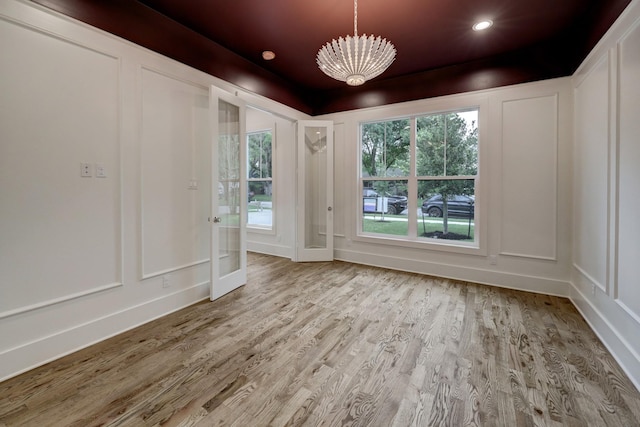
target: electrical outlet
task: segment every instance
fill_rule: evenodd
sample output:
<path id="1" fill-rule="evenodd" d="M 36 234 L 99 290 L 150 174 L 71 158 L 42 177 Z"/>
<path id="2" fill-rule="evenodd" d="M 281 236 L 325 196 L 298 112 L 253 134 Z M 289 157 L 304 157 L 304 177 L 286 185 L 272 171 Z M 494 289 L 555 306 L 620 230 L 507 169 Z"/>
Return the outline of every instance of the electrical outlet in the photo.
<path id="1" fill-rule="evenodd" d="M 495 255 L 490 255 L 489 257 L 489 261 L 490 265 L 497 265 L 497 256 Z"/>
<path id="2" fill-rule="evenodd" d="M 171 286 L 170 283 L 169 276 L 165 276 L 167 275 L 163 276 L 162 277 L 162 287 L 165 288 L 169 288 Z"/>
<path id="3" fill-rule="evenodd" d="M 81 163 L 81 177 L 92 177 L 93 169 L 92 165 L 89 163 Z"/>
<path id="4" fill-rule="evenodd" d="M 596 288 L 595 284 L 590 285 L 592 286 L 592 287 L 591 291 L 593 296 L 595 296 Z"/>

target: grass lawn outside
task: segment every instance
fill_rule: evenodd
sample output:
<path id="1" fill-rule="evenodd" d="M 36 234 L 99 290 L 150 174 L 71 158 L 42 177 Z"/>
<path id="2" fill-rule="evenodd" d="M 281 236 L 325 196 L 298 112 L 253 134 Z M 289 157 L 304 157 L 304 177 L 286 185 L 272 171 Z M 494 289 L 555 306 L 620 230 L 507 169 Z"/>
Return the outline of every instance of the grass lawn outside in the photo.
<path id="1" fill-rule="evenodd" d="M 443 219 L 431 217 L 418 217 L 418 222 L 417 227 L 418 237 L 428 237 L 440 239 L 447 239 L 463 241 L 474 241 L 474 221 L 466 219 L 450 218 L 448 222 L 448 235 L 442 235 L 443 229 Z M 381 214 L 375 215 L 364 215 L 363 220 L 363 232 L 368 233 L 382 234 L 398 236 L 408 236 L 408 220 L 406 215 L 385 215 L 383 221 Z"/>

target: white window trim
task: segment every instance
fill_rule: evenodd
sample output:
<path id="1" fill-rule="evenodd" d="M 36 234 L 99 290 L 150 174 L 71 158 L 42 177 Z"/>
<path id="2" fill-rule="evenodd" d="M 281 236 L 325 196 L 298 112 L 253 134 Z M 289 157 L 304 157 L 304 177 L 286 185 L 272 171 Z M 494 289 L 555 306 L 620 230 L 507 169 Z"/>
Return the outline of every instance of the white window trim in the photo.
<path id="1" fill-rule="evenodd" d="M 247 231 L 252 233 L 268 235 L 276 235 L 276 230 L 277 190 L 276 182 L 277 164 L 277 157 L 276 153 L 277 141 L 276 126 L 275 123 L 271 128 L 257 129 L 246 133 L 247 155 L 247 162 L 248 160 L 248 139 L 250 134 L 254 134 L 267 132 L 271 132 L 272 167 L 271 174 L 271 178 L 266 179 L 260 178 L 251 179 L 247 176 L 247 187 L 251 181 L 270 181 L 272 184 L 272 190 L 271 199 L 272 207 L 271 211 L 272 219 L 271 226 L 261 226 L 257 224 L 251 224 L 247 219 Z M 248 176 L 248 167 L 247 169 L 247 174 Z"/>
<path id="2" fill-rule="evenodd" d="M 488 138 L 490 125 L 489 120 L 489 102 L 485 96 L 465 97 L 466 103 L 460 98 L 444 100 L 440 99 L 419 108 L 413 107 L 408 112 L 406 106 L 397 114 L 393 114 L 394 108 L 388 109 L 375 109 L 373 115 L 365 114 L 359 116 L 355 122 L 357 139 L 355 146 L 357 162 L 356 192 L 357 196 L 356 228 L 353 237 L 353 241 L 358 242 L 444 252 L 482 256 L 487 256 L 488 236 L 487 230 L 486 207 L 489 196 L 485 189 L 486 183 L 489 179 L 489 171 L 484 168 L 488 143 L 482 143 Z M 362 233 L 362 191 L 359 187 L 363 178 L 361 170 L 362 166 L 361 127 L 363 123 L 409 119 L 414 128 L 415 118 L 428 115 L 441 114 L 468 110 L 478 108 L 478 123 L 482 125 L 478 129 L 478 172 L 475 178 L 475 193 L 477 198 L 474 222 L 475 242 L 466 242 L 454 241 L 443 242 L 436 239 L 420 239 L 407 236 L 379 235 Z M 416 191 L 417 181 L 420 177 L 412 176 L 402 178 L 408 181 L 408 189 L 409 195 Z M 416 217 L 415 221 L 408 217 L 409 234 L 412 227 L 417 227 L 417 209 L 415 214 L 409 214 Z M 415 152 L 415 132 L 411 132 L 410 138 L 411 150 Z M 410 158 L 412 170 L 415 170 L 415 155 Z"/>

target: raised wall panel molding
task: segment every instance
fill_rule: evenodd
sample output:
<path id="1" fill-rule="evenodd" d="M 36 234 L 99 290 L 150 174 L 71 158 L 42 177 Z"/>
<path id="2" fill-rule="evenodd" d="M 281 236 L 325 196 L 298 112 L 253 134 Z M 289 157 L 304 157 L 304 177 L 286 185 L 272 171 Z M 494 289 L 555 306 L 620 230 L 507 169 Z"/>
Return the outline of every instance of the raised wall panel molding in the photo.
<path id="1" fill-rule="evenodd" d="M 598 288 L 603 292 L 605 292 L 606 288 L 605 284 L 599 281 L 595 278 L 593 277 L 579 265 L 575 263 L 573 263 L 573 267 L 577 270 L 584 280 L 585 278 L 589 285 L 594 286 Z"/>
<path id="2" fill-rule="evenodd" d="M 638 323 L 638 327 L 640 327 L 640 314 L 635 311 L 624 303 L 621 299 L 616 299 L 615 301 L 617 305 L 621 307 L 633 320 Z"/>
<path id="3" fill-rule="evenodd" d="M 0 312 L 0 319 L 6 318 L 31 311 L 37 310 L 80 298 L 114 289 L 123 286 L 123 283 L 114 283 L 101 286 L 97 286 L 77 293 L 63 296 L 53 299 L 10 310 Z"/>
<path id="4" fill-rule="evenodd" d="M 640 318 L 640 288 L 638 284 L 638 262 L 640 258 L 640 224 L 638 220 L 640 209 L 640 167 L 640 144 L 638 139 L 640 134 L 640 121 L 638 117 L 640 110 L 640 58 L 640 19 L 637 19 L 622 36 L 618 42 L 616 53 L 617 78 L 616 93 L 617 120 L 614 125 L 617 131 L 613 153 L 615 157 L 613 163 L 616 167 L 614 176 L 615 192 L 612 198 L 616 203 L 615 242 L 614 248 L 615 272 L 614 296 L 622 308 L 636 319 Z"/>
<path id="5" fill-rule="evenodd" d="M 609 291 L 610 263 L 610 233 L 611 211 L 610 194 L 611 182 L 610 178 L 611 128 L 610 108 L 611 100 L 610 88 L 611 84 L 610 57 L 607 50 L 592 67 L 582 74 L 574 89 L 575 128 L 574 165 L 574 228 L 573 263 L 577 270 L 604 293 Z"/>
<path id="6" fill-rule="evenodd" d="M 187 264 L 173 267 L 163 270 L 152 272 L 147 273 L 142 276 L 142 280 L 144 280 L 160 276 L 167 274 L 185 269 L 195 267 L 204 264 L 209 263 L 211 259 L 206 259 Z"/>
<path id="7" fill-rule="evenodd" d="M 618 288 L 617 278 L 618 272 L 618 262 L 617 258 L 618 250 L 618 200 L 619 196 L 618 192 L 619 180 L 619 128 L 618 124 L 619 98 L 619 65 L 618 60 L 619 56 L 618 47 L 611 47 L 608 52 L 609 74 L 609 119 L 608 176 L 608 228 L 607 251 L 608 255 L 607 266 L 607 271 L 606 294 L 613 298 L 617 298 Z"/>
<path id="8" fill-rule="evenodd" d="M 0 120 L 3 136 L 3 172 L 12 177 L 2 189 L 4 206 L 0 220 L 0 233 L 4 236 L 0 248 L 0 280 L 12 288 L 0 299 L 1 317 L 13 316 L 122 286 L 123 278 L 123 194 L 121 173 L 122 113 L 121 58 L 109 51 L 81 43 L 53 32 L 4 16 L 0 16 L 0 49 L 3 53 L 3 100 L 11 105 Z M 79 167 L 81 161 L 106 166 L 108 176 L 99 180 L 92 178 L 80 178 Z"/>
<path id="9" fill-rule="evenodd" d="M 557 260 L 557 229 L 558 213 L 557 198 L 558 176 L 558 94 L 554 93 L 550 95 L 502 101 L 502 166 L 500 254 L 534 259 Z"/>
<path id="10" fill-rule="evenodd" d="M 555 256 L 538 256 L 530 254 L 524 253 L 517 253 L 502 251 L 498 254 L 504 256 L 516 257 L 532 259 L 546 261 L 557 261 L 557 257 Z"/>
<path id="11" fill-rule="evenodd" d="M 139 88 L 138 104 L 139 110 L 140 190 L 140 280 L 207 263 L 209 259 L 209 242 L 210 234 L 206 219 L 210 211 L 210 152 L 211 140 L 208 134 L 208 88 L 204 86 L 141 64 L 138 72 Z M 197 190 L 189 189 L 193 179 L 198 182 Z"/>

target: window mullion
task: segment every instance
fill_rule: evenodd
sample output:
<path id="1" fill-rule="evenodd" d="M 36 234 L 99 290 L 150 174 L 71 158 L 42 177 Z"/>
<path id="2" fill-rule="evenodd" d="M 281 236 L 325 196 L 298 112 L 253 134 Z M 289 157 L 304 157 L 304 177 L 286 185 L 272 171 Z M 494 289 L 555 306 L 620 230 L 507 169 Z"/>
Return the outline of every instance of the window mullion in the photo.
<path id="1" fill-rule="evenodd" d="M 408 238 L 417 238 L 417 178 L 416 179 L 417 172 L 416 151 L 417 141 L 417 127 L 415 117 L 410 117 L 410 142 L 409 171 L 407 191 L 408 198 L 407 202 Z"/>

